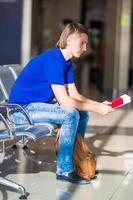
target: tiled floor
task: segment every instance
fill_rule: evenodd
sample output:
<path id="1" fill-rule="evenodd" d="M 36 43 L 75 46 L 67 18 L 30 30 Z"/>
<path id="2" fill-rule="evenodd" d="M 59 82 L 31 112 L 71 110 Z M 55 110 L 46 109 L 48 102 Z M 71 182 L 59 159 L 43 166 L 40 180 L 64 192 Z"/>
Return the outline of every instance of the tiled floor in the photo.
<path id="1" fill-rule="evenodd" d="M 97 168 L 99 172 L 97 179 L 92 181 L 89 185 L 84 185 L 80 186 L 59 181 L 56 181 L 55 176 L 55 168 L 56 164 L 55 162 L 56 158 L 53 150 L 54 138 L 49 138 L 40 141 L 30 147 L 33 151 L 31 152 L 32 157 L 42 161 L 47 160 L 54 163 L 52 165 L 43 163 L 37 164 L 32 160 L 25 157 L 21 148 L 19 147 L 16 154 L 12 155 L 13 151 L 9 149 L 8 151 L 9 157 L 0 167 L 3 175 L 10 179 L 20 183 L 20 184 L 24 185 L 28 193 L 29 193 L 28 200 L 82 200 L 80 199 L 89 200 L 132 200 L 133 196 L 133 118 L 133 110 L 128 108 L 126 109 L 117 109 L 112 113 L 107 116 L 101 116 L 97 114 L 91 113 L 89 127 L 86 134 L 86 141 L 90 146 L 92 150 L 97 156 Z M 19 194 L 6 189 L 3 187 L 1 187 L 0 199 L 5 200 L 12 200 L 19 199 Z"/>

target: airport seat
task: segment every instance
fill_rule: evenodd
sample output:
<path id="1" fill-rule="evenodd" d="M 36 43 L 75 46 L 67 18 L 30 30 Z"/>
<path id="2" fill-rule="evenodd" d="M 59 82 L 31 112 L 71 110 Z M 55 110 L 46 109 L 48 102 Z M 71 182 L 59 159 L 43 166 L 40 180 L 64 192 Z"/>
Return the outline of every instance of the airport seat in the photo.
<path id="1" fill-rule="evenodd" d="M 11 104 L 3 103 L 5 104 L 0 104 L 0 112 L 2 107 L 3 110 L 4 108 L 4 116 L 0 113 L 0 155 L 3 159 L 6 151 L 6 147 L 5 143 L 10 140 L 12 140 L 16 137 L 20 137 L 23 142 L 23 145 L 26 145 L 31 142 L 34 142 L 42 138 L 43 137 L 48 136 L 46 137 L 52 136 L 53 132 L 54 134 L 52 127 L 51 128 L 45 124 L 34 124 L 26 112 L 20 105 L 16 104 Z M 18 191 L 20 193 L 21 193 L 20 199 L 27 199 L 28 192 L 27 194 L 26 191 L 24 187 L 14 182 L 2 177 L 0 177 L 0 184 L 10 188 L 11 189 Z M 27 123 L 23 124 L 14 124 L 6 114 L 7 114 L 8 110 L 13 109 L 11 108 L 15 108 L 21 110 L 21 111 L 25 116 L 27 120 Z M 31 158 L 29 155 L 27 157 L 26 151 L 24 154 L 26 157 Z M 33 161 L 37 162 L 33 157 L 32 160 Z M 38 161 L 39 165 L 40 163 L 40 161 Z"/>
<path id="2" fill-rule="evenodd" d="M 15 132 L 10 127 L 3 115 L 0 112 L 0 157 L 3 157 L 0 160 L 2 162 L 4 161 L 5 151 L 5 142 L 11 140 L 15 137 Z M 7 187 L 5 188 L 9 187 L 7 188 L 14 190 L 12 191 L 16 191 L 20 193 L 22 195 L 18 198 L 23 199 L 27 199 L 27 197 L 28 193 L 27 193 L 25 188 L 21 185 L 17 183 L 5 178 L 0 176 L 0 185 Z"/>
<path id="3" fill-rule="evenodd" d="M 1 112 L 12 127 L 14 126 L 14 131 L 16 131 L 23 129 L 23 134 L 22 131 L 17 132 L 15 133 L 19 135 L 21 134 L 22 138 L 20 142 L 23 146 L 24 150 L 27 151 L 28 147 L 27 147 L 29 143 L 34 141 L 34 142 L 44 137 L 50 137 L 55 135 L 57 126 L 56 124 L 48 123 L 47 122 L 39 123 L 34 124 L 31 119 L 26 110 L 21 106 L 17 104 L 9 104 L 7 103 L 9 94 L 12 86 L 13 86 L 15 80 L 22 69 L 23 68 L 19 65 L 15 65 L 6 65 L 0 66 L 0 112 Z M 11 116 L 12 110 L 14 110 L 15 109 L 19 110 L 26 119 L 26 124 L 25 123 L 20 125 L 14 122 Z M 26 126 L 27 126 L 27 124 L 30 125 L 26 131 L 24 128 Z M 38 129 L 39 132 L 35 131 Z M 39 162 L 40 164 L 40 161 L 36 161 Z"/>
<path id="4" fill-rule="evenodd" d="M 8 101 L 9 94 L 12 87 L 14 83 L 14 82 L 21 71 L 23 69 L 21 65 L 17 64 L 13 64 L 9 65 L 1 65 L 0 68 L 0 103 L 4 103 Z M 53 133 L 50 131 L 54 130 L 53 131 L 58 127 L 55 124 L 43 122 L 43 124 L 45 124 L 49 129 L 50 133 Z M 24 110 L 20 105 L 19 108 L 21 107 Z M 26 114 L 26 111 L 25 112 Z"/>

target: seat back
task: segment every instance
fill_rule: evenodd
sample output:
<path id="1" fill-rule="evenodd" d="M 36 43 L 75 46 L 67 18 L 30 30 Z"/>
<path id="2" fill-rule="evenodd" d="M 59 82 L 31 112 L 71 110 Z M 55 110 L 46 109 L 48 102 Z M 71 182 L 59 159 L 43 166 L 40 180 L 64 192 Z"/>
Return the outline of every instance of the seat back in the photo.
<path id="1" fill-rule="evenodd" d="M 12 65 L 14 64 L 10 65 L 6 65 L 0 66 L 0 102 L 4 102 L 4 101 L 8 100 L 9 94 L 12 87 L 14 83 L 14 82 L 19 74 L 21 72 L 22 68 L 20 65 L 16 64 Z"/>
<path id="2" fill-rule="evenodd" d="M 22 69 L 21 65 L 17 64 L 12 64 L 8 65 L 1 65 L 0 68 L 0 103 L 4 103 L 8 101 L 9 95 L 12 87 L 14 83 L 14 82 L 21 71 Z M 6 113 L 4 108 L 1 108 L 0 111 L 5 117 L 6 115 Z"/>
<path id="3" fill-rule="evenodd" d="M 16 80 L 16 79 L 22 70 L 23 68 L 21 65 L 17 64 L 11 64 L 7 65 L 3 65 L 2 67 L 8 68 L 11 72 L 15 80 Z"/>

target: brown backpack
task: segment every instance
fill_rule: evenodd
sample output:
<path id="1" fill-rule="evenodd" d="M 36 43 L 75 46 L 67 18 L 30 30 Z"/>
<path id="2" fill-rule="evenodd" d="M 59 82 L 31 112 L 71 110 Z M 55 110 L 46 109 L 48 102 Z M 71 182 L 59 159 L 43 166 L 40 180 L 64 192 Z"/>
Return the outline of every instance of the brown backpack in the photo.
<path id="1" fill-rule="evenodd" d="M 77 133 L 75 142 L 74 153 L 74 164 L 75 172 L 82 177 L 88 179 L 90 179 L 95 177 L 96 169 L 96 158 L 94 154 L 93 154 L 88 146 L 85 142 L 83 138 Z M 58 144 L 59 138 L 59 131 L 58 131 L 56 136 L 56 140 L 54 146 L 54 148 L 57 155 Z"/>

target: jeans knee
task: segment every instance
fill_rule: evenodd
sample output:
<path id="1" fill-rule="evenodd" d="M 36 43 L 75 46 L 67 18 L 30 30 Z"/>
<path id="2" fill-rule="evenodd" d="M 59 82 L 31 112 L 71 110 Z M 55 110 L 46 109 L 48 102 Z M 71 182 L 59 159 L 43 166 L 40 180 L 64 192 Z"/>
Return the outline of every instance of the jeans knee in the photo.
<path id="1" fill-rule="evenodd" d="M 74 108 L 67 108 L 66 117 L 68 119 L 70 119 L 68 120 L 72 122 L 76 121 L 78 124 L 80 117 L 80 115 L 78 110 Z"/>

